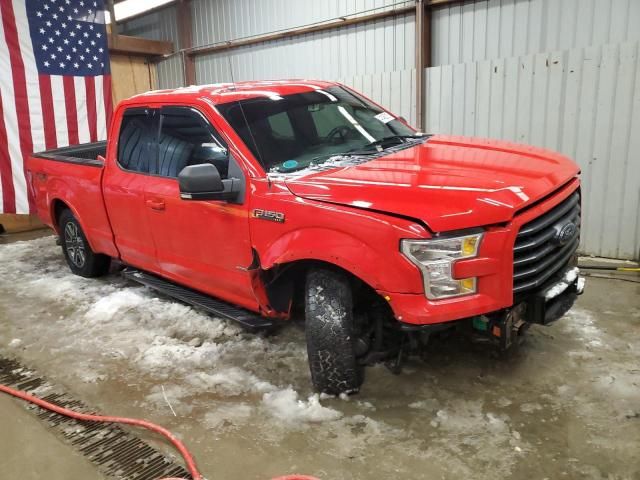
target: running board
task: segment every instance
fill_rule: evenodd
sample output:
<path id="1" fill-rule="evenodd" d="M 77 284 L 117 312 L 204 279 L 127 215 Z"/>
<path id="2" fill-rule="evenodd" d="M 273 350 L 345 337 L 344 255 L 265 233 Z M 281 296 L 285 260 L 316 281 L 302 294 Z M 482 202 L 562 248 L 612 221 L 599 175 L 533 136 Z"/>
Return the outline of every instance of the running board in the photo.
<path id="1" fill-rule="evenodd" d="M 123 277 L 154 289 L 166 295 L 203 310 L 215 316 L 235 321 L 245 328 L 251 330 L 269 329 L 275 326 L 274 320 L 268 319 L 248 310 L 233 305 L 198 292 L 145 272 L 131 268 L 126 268 L 122 273 Z"/>

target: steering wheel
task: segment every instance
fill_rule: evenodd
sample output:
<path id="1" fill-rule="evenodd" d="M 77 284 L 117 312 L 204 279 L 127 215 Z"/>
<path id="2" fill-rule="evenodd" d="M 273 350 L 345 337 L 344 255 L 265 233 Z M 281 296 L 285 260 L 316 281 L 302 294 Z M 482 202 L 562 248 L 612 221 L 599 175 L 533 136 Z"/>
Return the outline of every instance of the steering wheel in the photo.
<path id="1" fill-rule="evenodd" d="M 335 127 L 327 134 L 326 138 L 328 142 L 332 144 L 335 144 L 346 141 L 348 135 L 352 133 L 353 129 L 349 126 L 345 125 L 342 125 Z"/>

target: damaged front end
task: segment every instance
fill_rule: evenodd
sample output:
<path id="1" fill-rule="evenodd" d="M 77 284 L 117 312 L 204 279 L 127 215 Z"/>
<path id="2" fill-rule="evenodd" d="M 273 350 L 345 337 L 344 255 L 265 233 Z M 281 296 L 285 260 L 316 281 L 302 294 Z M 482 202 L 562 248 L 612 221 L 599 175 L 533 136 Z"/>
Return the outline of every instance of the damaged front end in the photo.
<path id="1" fill-rule="evenodd" d="M 518 337 L 523 335 L 531 324 L 549 325 L 562 317 L 570 310 L 577 298 L 584 291 L 585 277 L 580 276 L 578 267 L 573 267 L 566 270 L 556 277 L 543 288 L 537 292 L 528 296 L 507 309 L 473 318 L 472 325 L 475 332 L 493 341 L 502 349 L 508 349 Z"/>

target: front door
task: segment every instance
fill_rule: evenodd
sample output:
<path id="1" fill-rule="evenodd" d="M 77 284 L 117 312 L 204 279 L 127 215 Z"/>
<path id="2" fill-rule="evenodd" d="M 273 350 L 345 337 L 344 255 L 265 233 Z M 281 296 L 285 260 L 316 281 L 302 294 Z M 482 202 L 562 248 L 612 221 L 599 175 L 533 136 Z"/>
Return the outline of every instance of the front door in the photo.
<path id="1" fill-rule="evenodd" d="M 197 110 L 187 107 L 163 107 L 160 112 L 160 132 L 155 177 L 147 185 L 145 193 L 148 220 L 155 244 L 158 267 L 162 275 L 182 284 L 252 309 L 257 308 L 249 274 L 246 270 L 252 261 L 247 203 L 241 199 L 236 202 L 192 200 L 181 200 L 177 176 L 184 167 L 204 163 L 212 163 L 218 169 L 223 179 L 228 177 L 230 170 L 234 177 L 244 177 L 236 162 L 229 153 L 227 146 L 209 121 Z"/>
<path id="2" fill-rule="evenodd" d="M 154 271 L 156 267 L 156 253 L 147 213 L 148 208 L 145 202 L 145 191 L 150 178 L 150 171 L 157 155 L 157 142 L 159 113 L 157 109 L 135 107 L 126 110 L 121 118 L 117 151 L 109 153 L 114 157 L 108 159 L 102 181 L 105 203 L 117 247 L 124 262 L 142 269 Z"/>

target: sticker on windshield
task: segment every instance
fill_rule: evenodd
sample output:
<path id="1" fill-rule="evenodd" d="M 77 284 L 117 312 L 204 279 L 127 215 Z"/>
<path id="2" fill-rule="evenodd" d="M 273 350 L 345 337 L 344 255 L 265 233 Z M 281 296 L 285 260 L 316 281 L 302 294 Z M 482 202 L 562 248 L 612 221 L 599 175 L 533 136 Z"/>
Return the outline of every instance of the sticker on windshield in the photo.
<path id="1" fill-rule="evenodd" d="M 383 112 L 376 115 L 375 114 L 375 118 L 385 124 L 395 119 L 394 117 L 387 112 Z"/>
<path id="2" fill-rule="evenodd" d="M 298 163 L 296 160 L 288 160 L 284 162 L 283 161 L 282 168 L 289 170 L 289 169 L 293 169 L 297 167 Z"/>

